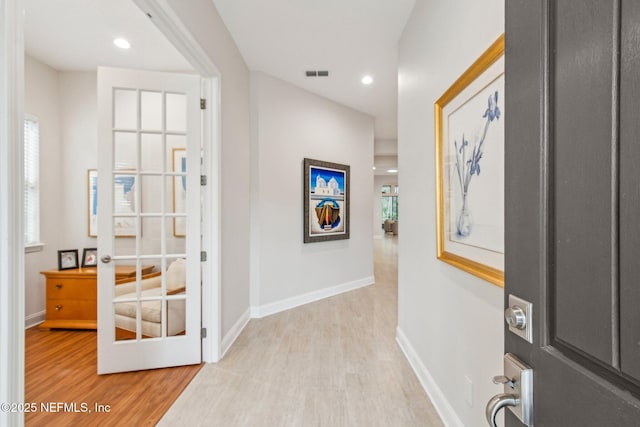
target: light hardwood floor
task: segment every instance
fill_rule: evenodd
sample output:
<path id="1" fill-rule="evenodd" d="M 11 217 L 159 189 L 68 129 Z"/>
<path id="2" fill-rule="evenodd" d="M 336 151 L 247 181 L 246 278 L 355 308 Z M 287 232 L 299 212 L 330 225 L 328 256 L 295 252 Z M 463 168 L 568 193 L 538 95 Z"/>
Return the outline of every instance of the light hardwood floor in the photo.
<path id="1" fill-rule="evenodd" d="M 347 293 L 264 318 L 252 320 L 221 362 L 204 367 L 161 420 L 159 426 L 284 426 L 371 427 L 442 426 L 439 418 L 395 341 L 395 331 L 397 323 L 397 238 L 388 236 L 375 242 L 375 285 Z"/>
<path id="2" fill-rule="evenodd" d="M 201 365 L 97 376 L 97 340 L 95 331 L 71 330 L 41 331 L 36 327 L 27 330 L 25 336 L 25 402 L 36 403 L 36 411 L 25 413 L 26 427 L 54 426 L 154 426 L 200 369 Z M 94 404 L 101 404 L 103 412 L 97 412 Z M 83 412 L 84 408 L 92 412 Z"/>

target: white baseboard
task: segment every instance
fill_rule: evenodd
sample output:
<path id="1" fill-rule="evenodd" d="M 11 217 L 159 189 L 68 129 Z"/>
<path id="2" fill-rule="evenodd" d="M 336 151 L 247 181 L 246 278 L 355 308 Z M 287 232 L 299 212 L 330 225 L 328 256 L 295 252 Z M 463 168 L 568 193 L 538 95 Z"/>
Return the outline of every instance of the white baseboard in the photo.
<path id="1" fill-rule="evenodd" d="M 396 333 L 396 340 L 404 354 L 417 376 L 423 388 L 429 397 L 445 426 L 450 427 L 464 427 L 463 423 L 459 418 L 430 373 L 420 359 L 417 353 L 402 330 L 398 327 Z"/>
<path id="2" fill-rule="evenodd" d="M 356 280 L 329 288 L 319 290 L 293 297 L 280 301 L 260 306 L 251 308 L 251 318 L 260 318 L 287 310 L 313 302 L 363 287 L 371 285 L 375 283 L 375 278 L 371 276 L 365 278 Z"/>
<path id="3" fill-rule="evenodd" d="M 46 311 L 43 310 L 43 311 L 32 314 L 25 317 L 25 329 L 27 329 L 37 325 L 44 322 L 45 321 L 45 317 Z"/>
<path id="4" fill-rule="evenodd" d="M 248 323 L 250 319 L 250 310 L 248 309 L 238 320 L 222 339 L 222 344 L 220 359 L 222 359 L 231 346 L 239 336 Z"/>

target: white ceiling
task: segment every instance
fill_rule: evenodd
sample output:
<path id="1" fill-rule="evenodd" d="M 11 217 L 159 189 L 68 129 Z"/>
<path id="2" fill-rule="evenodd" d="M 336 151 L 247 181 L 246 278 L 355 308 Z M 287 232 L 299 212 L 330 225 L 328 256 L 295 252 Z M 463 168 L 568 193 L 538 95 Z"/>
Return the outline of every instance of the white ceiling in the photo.
<path id="1" fill-rule="evenodd" d="M 375 118 L 375 155 L 382 156 L 395 155 L 397 134 L 397 43 L 416 0 L 213 0 L 250 69 L 264 72 L 312 92 L 371 115 Z M 130 0 L 25 0 L 25 47 L 28 54 L 58 70 L 95 70 L 99 65 L 166 71 L 185 71 L 193 69 L 181 55 L 155 27 L 145 14 Z M 131 50 L 120 50 L 113 45 L 113 38 L 123 37 L 131 41 Z M 306 78 L 305 70 L 329 70 L 329 77 Z M 373 84 L 366 86 L 359 81 L 367 73 L 374 78 Z M 386 165 L 380 165 L 375 174 L 381 173 Z"/>
<path id="2" fill-rule="evenodd" d="M 185 71 L 193 69 L 176 49 L 172 46 L 147 17 L 131 0 L 24 0 L 25 12 L 25 49 L 28 54 L 57 70 L 95 70 L 99 65 L 165 71 Z M 118 37 L 125 37 L 131 44 L 131 48 L 126 51 L 113 46 L 113 40 Z"/>
<path id="3" fill-rule="evenodd" d="M 250 69 L 264 72 L 312 92 L 371 115 L 375 117 L 375 139 L 397 139 L 397 48 L 398 42 L 414 4 L 414 0 L 213 0 L 218 10 Z M 305 78 L 305 70 L 329 70 L 329 77 Z M 371 75 L 375 82 L 369 86 L 364 86 L 360 81 L 365 74 Z"/>

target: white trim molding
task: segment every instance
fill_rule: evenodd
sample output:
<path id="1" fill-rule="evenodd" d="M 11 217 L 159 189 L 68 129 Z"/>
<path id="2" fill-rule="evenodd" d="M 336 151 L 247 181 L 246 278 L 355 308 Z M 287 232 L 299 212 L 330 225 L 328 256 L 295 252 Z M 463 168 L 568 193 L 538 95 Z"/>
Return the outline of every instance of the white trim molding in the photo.
<path id="1" fill-rule="evenodd" d="M 202 95 L 207 101 L 207 106 L 203 118 L 204 172 L 208 178 L 207 186 L 203 187 L 204 203 L 204 216 L 207 220 L 203 222 L 203 249 L 208 255 L 208 261 L 203 264 L 202 289 L 202 327 L 206 328 L 208 333 L 202 342 L 202 358 L 204 362 L 215 363 L 222 357 L 221 300 L 221 221 L 221 181 L 220 176 L 221 166 L 221 75 L 217 67 L 186 25 L 181 20 L 167 0 L 133 0 L 141 10 L 151 16 L 151 21 L 187 60 L 202 77 Z"/>
<path id="2" fill-rule="evenodd" d="M 438 386 L 431 374 L 422 362 L 414 348 L 399 326 L 396 331 L 396 340 L 398 344 L 418 378 L 420 382 L 445 426 L 452 427 L 464 427 L 464 425 L 447 399 L 444 394 Z"/>
<path id="3" fill-rule="evenodd" d="M 250 320 L 250 310 L 247 310 L 238 320 L 224 337 L 222 341 L 222 353 L 220 357 L 221 359 L 225 355 L 232 345 L 240 335 Z"/>
<path id="4" fill-rule="evenodd" d="M 373 276 L 360 279 L 332 287 L 311 292 L 272 303 L 256 307 L 251 307 L 251 318 L 260 318 L 287 310 L 313 302 L 357 289 L 374 284 L 375 280 Z"/>
<path id="5" fill-rule="evenodd" d="M 34 313 L 25 317 L 25 329 L 28 329 L 37 325 L 44 322 L 45 320 L 46 315 L 46 311 L 45 310 L 35 313 Z"/>
<path id="6" fill-rule="evenodd" d="M 24 82 L 24 56 L 23 13 L 22 0 L 0 0 L 0 350 L 0 403 L 24 403 L 24 318 L 25 304 L 24 281 L 24 262 L 22 202 L 23 194 L 23 155 L 22 150 Z M 10 427 L 24 425 L 24 416 L 21 412 L 0 411 L 0 425 Z"/>

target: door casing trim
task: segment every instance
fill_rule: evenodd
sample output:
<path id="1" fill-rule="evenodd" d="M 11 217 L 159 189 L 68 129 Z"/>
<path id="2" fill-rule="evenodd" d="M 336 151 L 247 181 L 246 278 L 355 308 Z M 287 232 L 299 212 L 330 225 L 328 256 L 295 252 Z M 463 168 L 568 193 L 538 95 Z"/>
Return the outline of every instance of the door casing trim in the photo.
<path id="1" fill-rule="evenodd" d="M 24 42 L 22 0 L 0 0 L 0 22 L 2 22 L 0 33 L 0 122 L 0 237 L 0 310 L 0 348 L 6 349 L 0 353 L 0 402 L 9 403 L 17 403 L 24 402 L 24 314 L 25 310 L 23 221 L 22 212 L 23 154 L 22 149 L 24 86 Z M 24 425 L 24 416 L 21 412 L 0 411 L 0 425 L 13 427 Z"/>
<path id="2" fill-rule="evenodd" d="M 132 0 L 141 10 L 152 16 L 151 20 L 158 29 L 177 49 L 202 77 L 203 96 L 207 101 L 207 108 L 203 117 L 203 143 L 204 161 L 203 168 L 209 180 L 203 190 L 203 216 L 202 231 L 203 237 L 202 248 L 208 255 L 202 270 L 202 327 L 207 329 L 207 336 L 202 341 L 202 361 L 215 364 L 221 357 L 221 250 L 220 246 L 221 228 L 221 202 L 220 174 L 221 168 L 220 160 L 221 144 L 221 74 L 216 66 L 189 30 L 182 22 L 167 0 Z"/>

